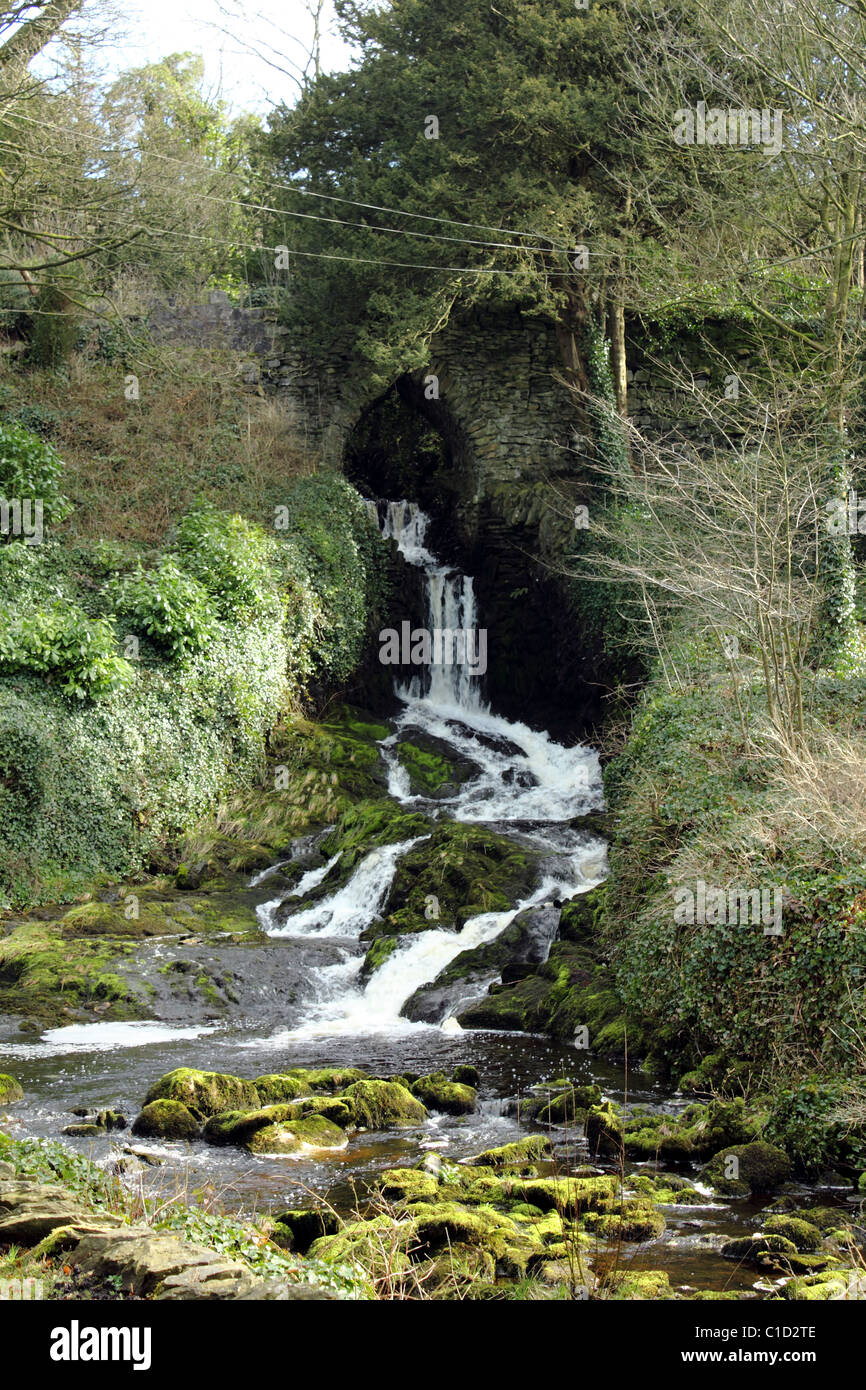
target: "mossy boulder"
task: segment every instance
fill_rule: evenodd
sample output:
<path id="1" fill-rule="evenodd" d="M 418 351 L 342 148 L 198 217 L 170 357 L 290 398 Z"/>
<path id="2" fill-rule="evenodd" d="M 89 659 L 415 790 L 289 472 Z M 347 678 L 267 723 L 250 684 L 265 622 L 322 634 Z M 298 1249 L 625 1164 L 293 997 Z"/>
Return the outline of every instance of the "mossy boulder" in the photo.
<path id="1" fill-rule="evenodd" d="M 544 1135 L 531 1135 L 503 1146 L 487 1150 L 472 1158 L 471 1163 L 476 1166 L 509 1169 L 519 1169 L 532 1165 L 539 1160 L 549 1159 L 552 1151 L 550 1139 Z"/>
<path id="2" fill-rule="evenodd" d="M 342 1101 L 350 1108 L 355 1124 L 366 1129 L 376 1130 L 415 1125 L 423 1122 L 427 1117 L 427 1109 L 408 1089 L 399 1083 L 377 1080 L 360 1080 L 349 1086 L 341 1096 Z"/>
<path id="3" fill-rule="evenodd" d="M 560 1092 L 544 1102 L 534 1115 L 539 1123 L 555 1126 L 561 1126 L 584 1123 L 586 1116 L 586 1112 L 601 1103 L 602 1095 L 600 1087 L 594 1084 L 578 1086 L 569 1085 Z"/>
<path id="4" fill-rule="evenodd" d="M 192 1113 L 208 1118 L 230 1110 L 261 1109 L 261 1100 L 255 1083 L 233 1075 L 202 1071 L 189 1068 L 178 1068 L 160 1078 L 149 1090 L 145 1098 L 145 1105 L 158 1100 L 173 1100 L 184 1104 Z"/>
<path id="5" fill-rule="evenodd" d="M 675 1299 L 676 1294 L 671 1288 L 667 1272 L 656 1270 L 616 1270 L 610 1272 L 604 1279 L 601 1290 L 603 1298 L 612 1301 L 659 1301 Z"/>
<path id="6" fill-rule="evenodd" d="M 397 1222 L 385 1214 L 370 1219 L 347 1223 L 337 1233 L 316 1239 L 307 1252 L 309 1259 L 337 1265 L 356 1264 L 367 1277 L 377 1279 L 387 1278 L 410 1270 L 412 1266 L 408 1251 L 414 1240 L 414 1222 L 410 1219 Z"/>
<path id="7" fill-rule="evenodd" d="M 24 1091 L 19 1082 L 13 1077 L 7 1074 L 0 1074 L 0 1106 L 14 1103 L 24 1098 Z"/>
<path id="8" fill-rule="evenodd" d="M 348 1142 L 344 1131 L 338 1126 L 321 1116 L 312 1116 L 308 1118 L 274 1123 L 259 1129 L 247 1140 L 245 1146 L 250 1153 L 261 1155 L 273 1154 L 277 1155 L 297 1153 L 307 1148 L 315 1150 L 337 1150 L 345 1148 Z"/>
<path id="9" fill-rule="evenodd" d="M 439 1196 L 439 1183 L 436 1177 L 429 1173 L 418 1169 L 393 1169 L 385 1171 L 377 1181 L 376 1186 L 385 1198 L 392 1201 L 410 1203 L 436 1201 Z"/>
<path id="10" fill-rule="evenodd" d="M 732 1147 L 716 1154 L 703 1169 L 703 1178 L 722 1195 L 745 1195 L 749 1193 L 766 1193 L 773 1192 L 791 1177 L 791 1161 L 782 1149 L 762 1141 L 756 1141 L 752 1143 Z"/>
<path id="11" fill-rule="evenodd" d="M 461 1064 L 454 1068 L 451 1079 L 454 1082 L 467 1085 L 477 1089 L 480 1082 L 480 1075 L 478 1069 L 474 1066 L 470 1064 Z"/>
<path id="12" fill-rule="evenodd" d="M 303 1084 L 304 1090 L 301 1094 L 320 1093 L 336 1093 L 353 1084 L 366 1080 L 366 1073 L 358 1068 L 326 1068 L 317 1069 L 299 1068 L 290 1069 L 286 1076 L 299 1080 Z"/>
<path id="13" fill-rule="evenodd" d="M 769 1217 L 764 1224 L 764 1232 L 780 1235 L 791 1241 L 799 1253 L 815 1253 L 821 1248 L 823 1241 L 822 1233 L 817 1227 L 809 1222 L 796 1217 L 780 1214 Z"/>
<path id="14" fill-rule="evenodd" d="M 300 1076 L 279 1074 L 268 1074 L 255 1079 L 254 1085 L 263 1106 L 290 1102 L 309 1093 L 309 1089 Z"/>
<path id="15" fill-rule="evenodd" d="M 217 1146 L 229 1145 L 244 1146 L 257 1131 L 271 1125 L 293 1118 L 294 1106 L 289 1103 L 264 1107 L 254 1111 L 228 1111 L 207 1120 L 203 1132 L 203 1138 L 208 1142 Z"/>
<path id="16" fill-rule="evenodd" d="M 432 1288 L 439 1291 L 438 1296 L 447 1296 L 451 1289 L 462 1289 L 466 1286 L 473 1286 L 477 1281 L 490 1282 L 496 1277 L 496 1260 L 492 1252 L 482 1246 L 456 1242 L 434 1258 L 424 1272 L 424 1289 Z"/>
<path id="17" fill-rule="evenodd" d="M 198 1138 L 200 1131 L 200 1123 L 186 1105 L 175 1099 L 158 1099 L 146 1103 L 132 1125 L 132 1132 L 134 1136 L 152 1138 L 163 1138 L 169 1140 L 192 1140 Z"/>
<path id="18" fill-rule="evenodd" d="M 780 1296 L 786 1300 L 813 1301 L 847 1300 L 849 1298 L 863 1298 L 863 1288 L 851 1292 L 851 1274 L 844 1271 L 808 1274 L 795 1277 L 787 1281 L 780 1290 Z"/>
<path id="19" fill-rule="evenodd" d="M 448 1080 L 444 1071 L 424 1075 L 414 1082 L 411 1088 L 412 1093 L 429 1110 L 434 1110 L 453 1115 L 471 1114 L 477 1109 L 477 1092 L 472 1086 Z"/>
<path id="20" fill-rule="evenodd" d="M 733 1239 L 722 1245 L 720 1252 L 724 1258 L 761 1263 L 765 1255 L 793 1255 L 797 1253 L 795 1244 L 780 1234 L 766 1233 L 759 1233 L 755 1235 Z"/>
<path id="21" fill-rule="evenodd" d="M 582 1178 L 574 1177 L 552 1178 L 541 1178 L 513 1181 L 512 1192 L 516 1199 L 537 1207 L 543 1212 L 555 1210 L 566 1216 L 573 1218 L 589 1211 L 607 1210 L 619 1199 L 620 1187 L 617 1177 L 605 1175 L 598 1177 Z"/>
<path id="22" fill-rule="evenodd" d="M 622 1122 L 611 1102 L 594 1106 L 586 1112 L 585 1127 L 585 1137 L 591 1155 L 615 1155 L 621 1152 L 623 1143 L 623 1129 Z"/>
<path id="23" fill-rule="evenodd" d="M 289 1108 L 289 1119 L 303 1119 L 309 1116 L 318 1115 L 345 1129 L 354 1123 L 352 1108 L 337 1096 L 312 1096 L 293 1103 Z"/>
<path id="24" fill-rule="evenodd" d="M 644 1199 L 630 1199 L 622 1202 L 617 1211 L 590 1211 L 582 1218 L 584 1226 L 603 1241 L 614 1243 L 619 1242 L 642 1243 L 656 1238 L 663 1234 L 666 1224 L 664 1214 L 656 1209 L 652 1202 Z"/>

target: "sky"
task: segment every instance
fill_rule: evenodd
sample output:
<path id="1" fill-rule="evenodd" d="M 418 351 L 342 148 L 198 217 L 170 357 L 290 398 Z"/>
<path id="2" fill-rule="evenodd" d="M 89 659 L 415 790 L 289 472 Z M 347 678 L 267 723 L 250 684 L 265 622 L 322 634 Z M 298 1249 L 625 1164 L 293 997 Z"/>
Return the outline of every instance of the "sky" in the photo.
<path id="1" fill-rule="evenodd" d="M 120 35 L 106 50 L 101 64 L 108 76 L 176 52 L 192 51 L 204 55 L 208 85 L 219 89 L 235 110 L 266 111 L 273 102 L 292 100 L 298 91 L 291 78 L 276 69 L 274 64 L 285 66 L 281 54 L 302 65 L 311 42 L 312 22 L 305 0 L 125 0 L 118 6 Z M 326 0 L 322 49 L 322 68 L 335 70 L 347 67 L 352 53 L 335 32 L 332 0 Z"/>

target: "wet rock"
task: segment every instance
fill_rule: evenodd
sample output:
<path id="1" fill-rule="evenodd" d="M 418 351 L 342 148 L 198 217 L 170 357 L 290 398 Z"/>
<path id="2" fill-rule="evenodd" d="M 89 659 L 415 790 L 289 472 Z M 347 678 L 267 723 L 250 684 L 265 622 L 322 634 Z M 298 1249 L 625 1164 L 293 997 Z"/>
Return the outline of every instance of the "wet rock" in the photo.
<path id="1" fill-rule="evenodd" d="M 83 1215 L 81 1207 L 72 1201 L 64 1188 L 47 1185 L 40 1185 L 28 1180 L 0 1181 L 0 1244 L 16 1244 L 28 1247 L 35 1245 L 56 1228 L 72 1224 Z"/>
<path id="2" fill-rule="evenodd" d="M 160 1078 L 149 1090 L 145 1098 L 145 1106 L 153 1102 L 166 1100 L 183 1104 L 188 1110 L 205 1118 L 233 1109 L 259 1109 L 261 1102 L 255 1084 L 233 1075 L 201 1071 L 189 1068 L 178 1068 Z"/>
<path id="3" fill-rule="evenodd" d="M 444 1072 L 437 1072 L 420 1077 L 411 1087 L 412 1094 L 419 1099 L 428 1110 L 434 1110 L 453 1115 L 459 1115 L 473 1113 L 477 1106 L 477 1093 L 472 1086 L 448 1080 Z"/>
<path id="4" fill-rule="evenodd" d="M 191 1140 L 197 1138 L 200 1132 L 200 1124 L 188 1108 L 178 1100 L 155 1100 L 145 1105 L 133 1124 L 132 1133 L 138 1137 L 161 1138 L 172 1140 Z"/>
<path id="5" fill-rule="evenodd" d="M 373 1080 L 363 1080 L 355 1083 L 344 1092 L 341 1098 L 351 1109 L 355 1124 L 363 1128 L 375 1130 L 415 1125 L 423 1122 L 427 1116 L 427 1109 L 412 1093 L 399 1083 Z"/>
<path id="6" fill-rule="evenodd" d="M 85 1138 L 98 1138 L 103 1132 L 98 1125 L 85 1123 L 69 1124 L 63 1128 L 61 1132 L 65 1135 L 70 1137 Z"/>
<path id="7" fill-rule="evenodd" d="M 550 1138 L 542 1135 L 531 1135 L 503 1146 L 487 1150 L 468 1161 L 473 1165 L 497 1168 L 520 1168 L 551 1157 L 552 1152 Z"/>
<path id="8" fill-rule="evenodd" d="M 21 1100 L 24 1096 L 24 1092 L 19 1082 L 12 1076 L 5 1074 L 0 1074 L 0 1106 L 11 1104 Z"/>
<path id="9" fill-rule="evenodd" d="M 416 990 L 403 1007 L 400 1014 L 413 1021 L 440 1023 L 458 1008 L 461 1000 L 472 999 L 489 986 L 492 977 L 499 977 L 505 967 L 516 962 L 537 964 L 544 961 L 557 930 L 560 911 L 554 904 L 544 904 L 524 909 L 493 941 L 461 953 L 441 971 L 434 981 Z"/>
<path id="10" fill-rule="evenodd" d="M 789 1179 L 791 1172 L 791 1163 L 784 1151 L 761 1140 L 749 1144 L 733 1146 L 716 1154 L 703 1170 L 703 1179 L 724 1195 L 744 1195 L 751 1192 L 760 1193 L 772 1192 Z M 737 1176 L 728 1176 L 731 1171 Z"/>
<path id="11" fill-rule="evenodd" d="M 321 1116 L 312 1116 L 308 1118 L 276 1123 L 256 1131 L 246 1143 L 245 1147 L 253 1154 L 284 1154 L 296 1152 L 304 1148 L 326 1151 L 344 1149 L 348 1142 L 344 1131 Z"/>

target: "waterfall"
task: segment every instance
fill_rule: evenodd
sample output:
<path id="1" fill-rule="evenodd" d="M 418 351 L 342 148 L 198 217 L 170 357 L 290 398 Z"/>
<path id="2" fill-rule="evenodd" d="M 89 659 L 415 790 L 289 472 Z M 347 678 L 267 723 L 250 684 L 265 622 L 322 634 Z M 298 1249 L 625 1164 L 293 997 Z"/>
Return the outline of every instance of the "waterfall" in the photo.
<path id="1" fill-rule="evenodd" d="M 430 635 L 443 634 L 441 659 L 432 659 L 428 671 L 415 677 L 397 690 L 405 700 L 425 698 L 432 704 L 445 708 L 450 706 L 468 711 L 486 709 L 480 694 L 481 672 L 477 672 L 478 616 L 473 579 L 455 568 L 443 565 L 425 544 L 430 519 L 414 502 L 401 500 L 384 503 L 383 537 L 396 540 L 399 551 L 408 564 L 423 571 L 426 590 L 426 620 Z"/>
<path id="2" fill-rule="evenodd" d="M 530 895 L 506 911 L 484 912 L 467 920 L 458 932 L 437 927 L 405 936 L 368 980 L 362 979 L 363 931 L 384 912 L 400 858 L 427 836 L 371 849 L 340 888 L 305 907 L 303 900 L 334 869 L 338 856 L 304 876 L 291 895 L 258 908 L 261 925 L 274 937 L 330 939 L 339 950 L 339 961 L 314 969 L 317 996 L 300 1028 L 274 1036 L 268 1044 L 280 1048 L 293 1040 L 397 1032 L 431 1026 L 402 1018 L 401 1010 L 416 989 L 431 982 L 459 953 L 495 939 L 524 908 L 571 897 L 601 881 L 606 870 L 604 844 L 569 824 L 603 802 L 598 756 L 587 746 L 564 747 L 547 734 L 496 716 L 480 698 L 479 679 L 468 660 L 440 660 L 396 690 L 405 707 L 392 723 L 393 732 L 379 744 L 388 772 L 388 791 L 398 802 L 461 821 L 494 825 L 541 855 L 539 882 Z M 402 499 L 378 504 L 382 535 L 395 540 L 404 559 L 424 575 L 429 630 L 477 631 L 477 611 L 472 578 L 440 562 L 425 543 L 430 520 L 416 504 Z M 425 734 L 473 766 L 474 772 L 450 797 L 432 804 L 411 791 L 410 781 L 399 759 L 399 739 L 404 732 Z"/>

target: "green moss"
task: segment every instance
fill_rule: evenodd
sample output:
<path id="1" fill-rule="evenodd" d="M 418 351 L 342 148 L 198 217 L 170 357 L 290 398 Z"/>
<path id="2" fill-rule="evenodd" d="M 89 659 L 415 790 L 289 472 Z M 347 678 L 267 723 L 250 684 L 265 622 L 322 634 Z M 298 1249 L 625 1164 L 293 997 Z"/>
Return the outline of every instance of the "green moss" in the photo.
<path id="1" fill-rule="evenodd" d="M 203 1136 L 206 1141 L 214 1145 L 227 1145 L 244 1146 L 260 1129 L 293 1118 L 293 1105 L 284 1103 L 268 1106 L 261 1109 L 250 1111 L 230 1110 L 211 1117 L 207 1121 L 204 1127 Z"/>
<path id="2" fill-rule="evenodd" d="M 590 1212 L 605 1209 L 618 1200 L 620 1190 L 618 1181 L 613 1175 L 589 1178 L 578 1178 L 574 1177 L 515 1180 L 512 1185 L 512 1191 L 517 1198 L 546 1212 L 554 1209 L 571 1218 Z"/>
<path id="3" fill-rule="evenodd" d="M 471 1160 L 473 1165 L 505 1169 L 519 1169 L 543 1159 L 549 1159 L 552 1151 L 550 1139 L 543 1135 L 531 1135 L 503 1146 L 484 1151 Z"/>
<path id="4" fill-rule="evenodd" d="M 408 1220 L 398 1223 L 385 1214 L 366 1220 L 347 1223 L 338 1233 L 316 1239 L 308 1251 L 308 1258 L 332 1265 L 356 1264 L 370 1279 L 387 1277 L 412 1268 L 407 1250 L 414 1242 L 414 1221 Z"/>
<path id="5" fill-rule="evenodd" d="M 670 1287 L 668 1272 L 656 1270 L 617 1270 L 607 1275 L 602 1283 L 600 1292 L 602 1297 L 611 1301 L 657 1301 L 674 1299 L 676 1295 Z"/>
<path id="6" fill-rule="evenodd" d="M 322 1116 L 343 1129 L 350 1127 L 354 1122 L 353 1109 L 337 1097 L 318 1096 L 305 1098 L 291 1105 L 289 1119 L 304 1119 L 310 1116 Z"/>
<path id="7" fill-rule="evenodd" d="M 262 1104 L 267 1105 L 285 1103 L 296 1099 L 308 1093 L 309 1088 L 300 1076 L 292 1076 L 281 1074 L 268 1074 L 255 1079 L 254 1085 Z"/>
<path id="8" fill-rule="evenodd" d="M 444 1072 L 437 1072 L 420 1077 L 411 1087 L 412 1094 L 418 1098 L 427 1109 L 435 1110 L 453 1115 L 469 1114 L 475 1111 L 477 1104 L 477 1093 L 473 1087 L 448 1080 Z"/>
<path id="9" fill-rule="evenodd" d="M 302 1095 L 317 1092 L 335 1093 L 341 1091 L 346 1087 L 365 1079 L 365 1073 L 357 1068 L 322 1068 L 316 1069 L 292 1068 L 285 1075 L 290 1078 L 298 1080 L 303 1086 Z"/>
<path id="10" fill-rule="evenodd" d="M 259 1129 L 248 1139 L 245 1146 L 252 1154 L 285 1154 L 295 1152 L 305 1146 L 318 1150 L 330 1150 L 346 1148 L 347 1140 L 344 1131 L 322 1116 L 313 1116 L 306 1118 L 274 1123 Z"/>
<path id="11" fill-rule="evenodd" d="M 405 811 L 397 802 L 384 797 L 374 801 L 362 801 L 347 807 L 340 816 L 334 829 L 322 844 L 323 852 L 330 857 L 339 852 L 341 856 L 341 870 L 346 871 L 353 868 L 373 848 L 426 834 L 429 830 L 429 821 L 423 815 Z"/>
<path id="12" fill-rule="evenodd" d="M 7 1074 L 0 1074 L 0 1105 L 7 1105 L 23 1099 L 24 1095 L 24 1091 L 19 1082 L 14 1078 Z"/>
<path id="13" fill-rule="evenodd" d="M 341 1098 L 351 1109 L 355 1123 L 361 1127 L 374 1130 L 415 1125 L 425 1121 L 427 1114 L 425 1106 L 399 1083 L 373 1080 L 363 1080 L 349 1086 Z"/>
<path id="14" fill-rule="evenodd" d="M 326 1207 L 310 1209 L 290 1209 L 279 1213 L 275 1218 L 275 1224 L 271 1239 L 278 1235 L 277 1243 L 302 1255 L 306 1254 L 313 1242 L 322 1237 L 336 1233 L 340 1225 L 339 1217 Z"/>
<path id="15" fill-rule="evenodd" d="M 810 1253 L 818 1251 L 821 1247 L 823 1238 L 819 1229 L 807 1221 L 794 1217 L 779 1214 L 769 1217 L 764 1223 L 764 1232 L 781 1235 L 791 1242 L 799 1253 Z"/>
<path id="16" fill-rule="evenodd" d="M 160 1078 L 149 1090 L 145 1098 L 145 1104 L 162 1099 L 181 1101 L 193 1112 L 207 1118 L 231 1110 L 260 1110 L 260 1098 L 255 1084 L 232 1075 L 201 1071 L 188 1068 L 178 1068 Z"/>
<path id="17" fill-rule="evenodd" d="M 641 1243 L 654 1239 L 663 1234 L 666 1224 L 664 1215 L 654 1207 L 652 1203 L 642 1199 L 627 1199 L 620 1204 L 618 1210 L 607 1212 L 590 1211 L 583 1216 L 582 1221 L 586 1228 L 603 1240 L 614 1243 L 619 1241 Z"/>
<path id="18" fill-rule="evenodd" d="M 386 1199 L 403 1202 L 413 1202 L 435 1201 L 439 1195 L 439 1184 L 436 1178 L 430 1174 L 416 1169 L 392 1169 L 384 1172 L 377 1181 L 378 1189 Z"/>
<path id="19" fill-rule="evenodd" d="M 177 1099 L 157 1099 L 147 1102 L 134 1122 L 132 1128 L 132 1133 L 138 1137 L 161 1138 L 172 1140 L 191 1140 L 197 1138 L 200 1132 L 199 1122 L 187 1107 Z"/>
<path id="20" fill-rule="evenodd" d="M 750 1144 L 735 1146 L 717 1154 L 704 1168 L 702 1177 L 719 1192 L 725 1195 L 740 1195 L 752 1192 L 772 1192 L 789 1178 L 791 1171 L 791 1163 L 784 1151 L 761 1140 Z M 737 1176 L 727 1177 L 726 1170 L 735 1169 Z M 735 1165 L 730 1163 L 730 1159 L 737 1160 Z"/>

